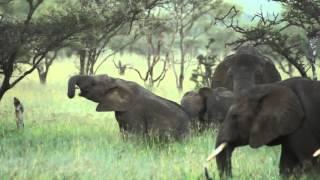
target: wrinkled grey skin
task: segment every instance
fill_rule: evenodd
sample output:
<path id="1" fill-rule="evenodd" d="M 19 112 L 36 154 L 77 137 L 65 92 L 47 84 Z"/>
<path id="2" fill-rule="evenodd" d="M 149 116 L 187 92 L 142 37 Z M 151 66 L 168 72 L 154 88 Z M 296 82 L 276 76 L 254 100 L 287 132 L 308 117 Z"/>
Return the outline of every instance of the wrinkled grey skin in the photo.
<path id="1" fill-rule="evenodd" d="M 181 105 L 183 109 L 189 116 L 192 120 L 193 126 L 201 130 L 218 125 L 223 121 L 228 110 L 234 98 L 233 93 L 225 88 L 220 87 L 215 89 L 207 88 L 202 88 L 197 91 L 189 91 L 185 93 L 181 100 Z"/>
<path id="2" fill-rule="evenodd" d="M 272 62 L 272 61 L 265 56 L 261 55 L 254 47 L 250 46 L 243 46 L 236 51 L 236 53 L 226 57 L 216 68 L 212 80 L 212 88 L 224 87 L 234 92 L 236 95 L 241 93 L 241 91 L 252 87 L 256 84 L 262 84 L 275 82 L 281 80 L 281 76 Z"/>
<path id="3" fill-rule="evenodd" d="M 188 135 L 190 126 L 190 120 L 187 114 L 182 110 L 181 106 L 174 102 L 163 98 L 156 95 L 134 82 L 122 80 L 124 79 L 113 78 L 106 75 L 90 76 L 81 76 L 77 75 L 70 78 L 68 84 L 68 97 L 73 98 L 75 94 L 75 88 L 76 86 L 80 88 L 80 93 L 79 95 L 99 104 L 95 110 L 99 112 L 106 111 L 114 111 L 116 119 L 118 122 L 121 132 L 125 133 L 129 133 L 147 136 L 158 137 L 166 139 L 170 138 L 177 139 L 183 138 L 184 136 Z"/>
<path id="4" fill-rule="evenodd" d="M 280 174 L 286 177 L 292 175 L 301 175 L 301 173 L 315 173 L 319 175 L 320 171 L 320 161 L 312 156 L 315 151 L 320 148 L 320 113 L 319 109 L 320 105 L 320 82 L 302 78 L 292 78 L 287 80 L 275 83 L 259 85 L 249 89 L 240 96 L 236 98 L 229 110 L 217 136 L 216 147 L 227 141 L 228 145 L 216 158 L 220 176 L 231 176 L 231 161 L 232 153 L 235 148 L 240 146 L 249 145 L 253 148 L 258 148 L 264 145 L 272 146 L 277 145 L 281 145 L 281 151 L 279 167 Z"/>
<path id="5" fill-rule="evenodd" d="M 183 110 L 187 113 L 190 118 L 192 122 L 192 127 L 195 129 L 202 129 L 202 125 L 205 123 L 205 119 L 204 118 L 206 110 L 205 107 L 205 98 L 200 95 L 197 91 L 187 91 L 183 96 L 180 103 Z"/>

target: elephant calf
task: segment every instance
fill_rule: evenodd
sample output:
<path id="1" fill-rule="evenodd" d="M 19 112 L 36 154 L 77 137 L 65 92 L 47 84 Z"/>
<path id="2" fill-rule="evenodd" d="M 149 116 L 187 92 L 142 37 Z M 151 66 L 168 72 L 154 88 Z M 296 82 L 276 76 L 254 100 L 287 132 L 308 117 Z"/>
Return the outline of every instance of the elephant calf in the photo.
<path id="1" fill-rule="evenodd" d="M 81 76 L 77 75 L 70 78 L 68 84 L 68 97 L 73 98 L 75 94 L 75 86 L 80 87 L 80 92 L 79 96 L 85 97 L 87 99 L 98 103 L 96 110 L 97 112 L 106 111 L 115 111 L 115 116 L 120 128 L 121 132 L 126 133 L 130 133 L 142 135 L 148 135 L 159 136 L 161 139 L 171 137 L 175 139 L 179 139 L 185 136 L 189 133 L 189 128 L 191 120 L 178 104 L 172 101 L 168 100 L 156 95 L 134 82 L 123 80 L 124 79 L 113 78 L 106 75 L 90 76 Z"/>
<path id="2" fill-rule="evenodd" d="M 183 109 L 189 116 L 192 120 L 193 126 L 202 130 L 209 127 L 219 124 L 223 121 L 228 110 L 232 103 L 234 98 L 233 93 L 225 88 L 221 87 L 213 89 L 204 87 L 196 91 L 189 91 L 185 93 L 181 100 L 181 105 Z"/>

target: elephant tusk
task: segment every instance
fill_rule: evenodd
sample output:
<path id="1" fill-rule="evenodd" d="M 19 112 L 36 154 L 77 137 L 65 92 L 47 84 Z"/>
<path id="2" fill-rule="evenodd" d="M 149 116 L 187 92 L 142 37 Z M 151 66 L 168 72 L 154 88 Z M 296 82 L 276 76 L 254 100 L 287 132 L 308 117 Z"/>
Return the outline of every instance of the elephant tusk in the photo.
<path id="1" fill-rule="evenodd" d="M 320 155 L 320 149 L 316 150 L 313 154 L 313 157 L 316 157 Z"/>
<path id="2" fill-rule="evenodd" d="M 225 142 L 221 144 L 215 149 L 215 151 L 205 160 L 210 161 L 214 158 L 225 149 L 225 148 L 228 144 Z"/>

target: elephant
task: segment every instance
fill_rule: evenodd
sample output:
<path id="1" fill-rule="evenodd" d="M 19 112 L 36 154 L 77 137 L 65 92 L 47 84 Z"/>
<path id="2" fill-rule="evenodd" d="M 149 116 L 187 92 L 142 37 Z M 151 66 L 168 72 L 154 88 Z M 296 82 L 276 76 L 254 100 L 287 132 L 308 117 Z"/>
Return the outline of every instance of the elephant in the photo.
<path id="1" fill-rule="evenodd" d="M 236 94 L 242 93 L 241 91 L 254 86 L 256 84 L 262 84 L 276 82 L 281 80 L 280 74 L 271 60 L 265 56 L 259 53 L 254 47 L 250 46 L 242 46 L 233 54 L 228 56 L 216 67 L 212 77 L 211 87 L 214 88 L 220 87 L 224 87 L 232 91 Z"/>
<path id="2" fill-rule="evenodd" d="M 270 146 L 281 145 L 281 150 L 279 168 L 279 174 L 285 178 L 292 175 L 299 176 L 303 173 L 311 174 L 315 172 L 320 174 L 320 159 L 313 157 L 319 155 L 320 139 L 320 113 L 319 109 L 320 105 L 320 81 L 310 80 L 306 78 L 297 77 L 274 83 L 258 85 L 247 90 L 240 95 L 236 97 L 227 114 L 219 130 L 216 141 L 216 150 L 206 159 L 209 161 L 215 157 L 220 176 L 232 176 L 231 160 L 232 152 L 236 147 L 248 145 L 253 148 L 258 148 L 264 145 Z"/>
<path id="3" fill-rule="evenodd" d="M 75 75 L 70 78 L 68 82 L 68 97 L 73 98 L 75 94 L 75 86 L 79 87 L 80 91 L 79 97 L 80 96 L 97 103 L 96 112 L 115 111 L 115 117 L 119 125 L 120 131 L 125 134 L 132 134 L 141 135 L 145 137 L 156 137 L 160 139 L 174 139 L 178 140 L 181 139 L 189 134 L 191 121 L 188 115 L 184 112 L 179 104 L 156 95 L 134 82 L 112 77 L 105 75 L 87 76 L 89 75 Z"/>
<path id="4" fill-rule="evenodd" d="M 195 127 L 201 131 L 207 128 L 220 124 L 223 120 L 234 98 L 233 93 L 225 88 L 221 87 L 213 89 L 206 87 L 200 89 L 197 91 L 189 91 L 184 94 L 182 98 L 180 103 L 184 111 L 188 114 L 192 121 L 193 127 Z"/>

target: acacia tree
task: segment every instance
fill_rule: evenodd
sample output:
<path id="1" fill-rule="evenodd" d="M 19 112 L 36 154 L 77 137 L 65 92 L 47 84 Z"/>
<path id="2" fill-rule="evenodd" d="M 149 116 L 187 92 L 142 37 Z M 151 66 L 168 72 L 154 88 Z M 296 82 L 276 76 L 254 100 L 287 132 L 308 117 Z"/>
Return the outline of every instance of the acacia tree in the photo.
<path id="1" fill-rule="evenodd" d="M 46 56 L 44 58 L 42 62 L 40 63 L 39 64 L 36 69 L 37 69 L 38 74 L 39 78 L 41 84 L 46 84 L 47 80 L 48 73 L 50 68 L 53 63 L 53 62 L 56 58 L 59 50 L 57 49 L 56 49 L 49 52 L 48 52 Z"/>
<path id="2" fill-rule="evenodd" d="M 48 15 L 40 14 L 35 15 L 39 10 L 39 8 L 44 1 L 42 0 L 27 0 L 23 1 L 27 4 L 27 11 L 23 19 L 16 18 L 6 14 L 2 14 L 0 21 L 0 73 L 2 77 L 0 88 L 0 100 L 7 91 L 12 88 L 29 74 L 34 71 L 45 58 L 47 53 L 65 45 L 66 42 L 71 42 L 79 38 L 79 33 L 85 32 L 89 32 L 90 28 L 94 27 L 92 21 L 96 19 L 95 14 L 90 11 L 84 11 L 87 9 L 82 9 L 72 5 L 66 6 L 67 11 L 49 11 Z M 110 13 L 103 20 L 102 24 L 106 29 L 106 33 L 118 27 L 124 22 L 130 23 L 137 18 L 138 14 L 143 12 L 149 8 L 155 7 L 162 0 L 133 0 L 134 4 L 126 7 L 127 2 L 112 1 L 108 1 L 109 5 L 109 9 L 102 9 Z M 12 78 L 16 65 L 28 55 L 32 66 L 27 69 L 17 73 L 16 78 Z M 14 0 L 8 1 L 9 5 Z"/>
<path id="3" fill-rule="evenodd" d="M 222 21 L 226 26 L 241 34 L 241 38 L 229 44 L 237 47 L 245 43 L 249 43 L 255 46 L 263 45 L 269 48 L 274 52 L 282 59 L 293 65 L 302 77 L 308 77 L 307 71 L 311 68 L 313 71 L 312 77 L 316 80 L 316 74 L 315 57 L 311 58 L 308 58 L 308 49 L 310 49 L 310 39 L 318 39 L 320 28 L 320 0 L 311 1 L 273 0 L 282 4 L 284 9 L 281 15 L 277 14 L 265 14 L 260 12 L 255 15 L 252 21 L 256 25 L 249 27 L 244 27 L 239 25 L 238 21 L 234 19 L 228 22 Z M 234 9 L 235 14 L 239 12 L 238 10 Z M 308 61 L 306 62 L 306 55 Z"/>
<path id="4" fill-rule="evenodd" d="M 77 42 L 74 44 L 73 48 L 79 56 L 79 68 L 80 74 L 94 74 L 101 65 L 101 62 L 95 69 L 95 66 L 98 60 L 106 51 L 111 40 L 115 37 L 119 35 L 128 34 L 131 32 L 132 25 L 136 20 L 140 18 L 142 14 L 148 11 L 162 3 L 162 0 L 134 0 L 129 3 L 125 1 L 111 1 L 82 0 L 80 3 L 79 8 L 94 15 L 95 19 L 92 19 L 92 28 L 87 31 L 82 33 L 78 38 Z M 134 39 L 127 42 L 127 44 L 133 43 L 136 37 Z M 124 48 L 126 46 L 122 46 L 115 50 L 116 51 Z M 103 63 L 108 59 L 104 58 Z"/>
<path id="5" fill-rule="evenodd" d="M 179 52 L 180 56 L 178 64 L 179 64 L 179 70 L 177 70 L 174 64 L 177 63 L 173 63 L 172 67 L 176 78 L 176 85 L 179 91 L 183 91 L 183 85 L 185 73 L 185 66 L 186 60 L 185 58 L 186 54 L 185 39 L 187 35 L 190 31 L 197 20 L 201 17 L 215 8 L 211 3 L 213 1 L 209 1 L 203 0 L 205 1 L 187 0 L 173 0 L 169 5 L 170 10 L 171 8 L 171 13 L 174 18 L 172 20 L 175 27 L 175 31 L 178 36 L 178 40 Z"/>
<path id="6" fill-rule="evenodd" d="M 60 46 L 63 42 L 76 34 L 86 28 L 85 24 L 80 25 L 78 22 L 79 14 L 75 11 L 69 12 L 66 14 L 61 14 L 59 13 L 35 18 L 34 15 L 37 11 L 44 0 L 25 0 L 28 6 L 27 14 L 23 20 L 3 14 L 0 24 L 0 55 L 1 53 L 0 59 L 2 80 L 0 88 L 0 100 L 7 91 L 12 88 L 29 74 L 35 70 L 44 59 L 48 52 Z M 26 55 L 30 57 L 31 67 L 18 73 L 14 79 L 13 75 L 16 66 L 19 62 L 26 59 Z"/>
<path id="7" fill-rule="evenodd" d="M 179 56 L 176 60 L 174 57 L 170 58 L 172 66 L 173 71 L 176 79 L 176 85 L 178 90 L 181 91 L 183 90 L 183 85 L 185 77 L 186 63 L 189 61 L 186 58 L 189 53 L 193 57 L 192 51 L 193 52 L 192 48 L 196 50 L 196 39 L 200 36 L 207 33 L 213 26 L 216 22 L 216 18 L 219 14 L 224 13 L 229 9 L 229 5 L 224 3 L 220 0 L 214 0 L 216 1 L 208 0 L 199 1 L 197 0 L 173 0 L 166 6 L 167 10 L 172 18 L 171 21 L 173 25 L 176 36 L 177 43 Z M 200 20 L 205 21 L 207 25 L 201 26 L 202 28 L 197 27 Z M 227 15 L 223 18 L 227 18 Z"/>
<path id="8" fill-rule="evenodd" d="M 211 87 L 212 78 L 213 72 L 213 68 L 215 65 L 217 61 L 217 57 L 216 56 L 206 55 L 208 56 L 200 55 L 197 57 L 198 63 L 197 68 L 193 70 L 190 80 L 194 82 L 196 84 L 195 88 L 207 87 Z"/>
<path id="9" fill-rule="evenodd" d="M 158 13 L 157 15 L 152 14 L 139 21 L 137 21 L 136 26 L 141 35 L 141 37 L 138 42 L 129 48 L 130 51 L 146 57 L 146 70 L 144 71 L 133 66 L 128 66 L 127 68 L 136 72 L 141 80 L 144 81 L 147 86 L 152 88 L 157 82 L 158 86 L 164 78 L 168 69 L 168 55 L 171 48 L 173 44 L 174 40 L 170 40 L 171 37 L 170 36 L 171 29 L 166 22 L 161 20 L 161 19 L 166 17 L 160 17 Z"/>

